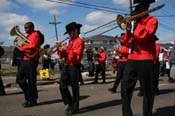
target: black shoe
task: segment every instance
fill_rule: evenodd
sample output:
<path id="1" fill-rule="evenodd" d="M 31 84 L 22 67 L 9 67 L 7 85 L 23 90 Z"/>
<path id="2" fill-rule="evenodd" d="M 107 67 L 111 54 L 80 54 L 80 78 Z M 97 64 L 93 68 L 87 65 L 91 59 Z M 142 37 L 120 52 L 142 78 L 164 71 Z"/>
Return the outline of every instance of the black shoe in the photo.
<path id="1" fill-rule="evenodd" d="M 106 82 L 107 81 L 103 81 L 102 84 L 105 84 Z"/>
<path id="2" fill-rule="evenodd" d="M 93 82 L 92 83 L 92 84 L 96 84 L 99 83 L 95 81 Z"/>
<path id="3" fill-rule="evenodd" d="M 31 100 L 33 101 L 27 101 L 21 105 L 24 107 L 24 108 L 36 106 L 37 104 L 36 100 Z"/>
<path id="4" fill-rule="evenodd" d="M 72 107 L 70 105 L 66 105 L 65 108 L 65 114 L 67 115 L 71 115 L 73 111 Z"/>
<path id="5" fill-rule="evenodd" d="M 174 79 L 173 78 L 169 78 L 168 82 L 173 83 L 174 83 Z"/>
<path id="6" fill-rule="evenodd" d="M 0 92 L 0 96 L 2 96 L 6 95 L 5 91 L 1 91 L 3 92 Z"/>
<path id="7" fill-rule="evenodd" d="M 116 93 L 116 90 L 113 88 L 110 88 L 107 90 L 113 93 Z"/>
<path id="8" fill-rule="evenodd" d="M 71 115 L 76 114 L 80 111 L 79 110 L 78 108 L 74 108 L 70 105 L 66 105 L 65 110 L 65 114 L 67 115 Z"/>

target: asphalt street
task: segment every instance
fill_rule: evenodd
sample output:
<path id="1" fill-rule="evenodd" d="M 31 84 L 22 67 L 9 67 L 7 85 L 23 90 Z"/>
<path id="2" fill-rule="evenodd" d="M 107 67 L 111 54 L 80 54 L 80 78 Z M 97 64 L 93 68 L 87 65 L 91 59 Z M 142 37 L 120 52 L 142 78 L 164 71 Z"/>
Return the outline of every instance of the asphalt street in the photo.
<path id="1" fill-rule="evenodd" d="M 39 96 L 38 101 L 38 105 L 33 107 L 28 108 L 24 108 L 20 105 L 24 102 L 24 98 L 23 94 L 18 86 L 19 85 L 14 84 L 15 77 L 5 77 L 3 79 L 7 86 L 6 87 L 6 91 L 7 95 L 3 96 L 0 96 L 0 116 L 65 116 L 64 111 L 64 105 L 62 100 L 61 97 L 59 89 L 59 84 L 57 83 L 58 79 L 57 78 L 50 80 L 39 80 L 38 83 L 38 92 Z M 80 88 L 80 111 L 77 115 L 76 113 L 75 116 L 122 116 L 121 111 L 121 107 L 120 86 L 117 93 L 113 94 L 108 91 L 108 88 L 112 87 L 112 85 L 114 82 L 114 78 L 108 78 L 106 84 L 91 84 L 93 78 L 89 77 L 88 76 L 89 79 L 85 78 L 85 85 L 81 85 Z M 175 83 L 170 83 L 167 81 L 168 77 L 160 77 L 160 82 L 159 86 L 160 90 L 160 95 L 156 96 L 155 99 L 153 111 L 154 112 L 154 116 L 175 116 Z M 139 84 L 137 84 L 134 93 L 131 106 L 132 104 L 133 111 L 135 116 L 142 116 L 142 97 L 137 96 Z"/>

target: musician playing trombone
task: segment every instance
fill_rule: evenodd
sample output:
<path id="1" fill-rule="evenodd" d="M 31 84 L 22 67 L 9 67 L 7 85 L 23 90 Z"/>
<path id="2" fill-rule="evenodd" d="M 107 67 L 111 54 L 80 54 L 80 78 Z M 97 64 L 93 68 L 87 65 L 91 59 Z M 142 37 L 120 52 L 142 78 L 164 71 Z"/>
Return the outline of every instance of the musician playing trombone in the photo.
<path id="1" fill-rule="evenodd" d="M 119 56 L 117 67 L 117 73 L 114 84 L 113 83 L 113 87 L 108 89 L 110 92 L 115 93 L 117 92 L 117 89 L 121 80 L 123 76 L 123 72 L 125 67 L 125 65 L 127 61 L 129 48 L 128 43 L 126 39 L 126 35 L 125 33 L 121 33 L 121 35 L 120 42 L 121 44 L 120 48 L 118 44 L 115 45 L 115 53 L 120 55 Z"/>
<path id="2" fill-rule="evenodd" d="M 79 110 L 79 88 L 80 70 L 82 55 L 83 57 L 84 44 L 83 40 L 79 37 L 80 31 L 80 29 L 82 25 L 75 22 L 73 22 L 66 25 L 66 30 L 65 34 L 69 34 L 70 38 L 69 42 L 67 46 L 61 45 L 63 43 L 56 43 L 56 44 L 58 51 L 57 53 L 60 58 L 66 58 L 65 63 L 61 73 L 60 84 L 60 90 L 64 104 L 66 105 L 65 112 L 66 115 L 74 114 L 78 112 Z M 72 89 L 72 92 L 70 92 L 68 88 L 68 85 L 71 85 Z M 71 94 L 72 93 L 72 96 Z"/>
<path id="3" fill-rule="evenodd" d="M 125 66 L 123 78 L 121 82 L 121 87 L 122 107 L 122 116 L 133 116 L 133 113 L 131 107 L 131 102 L 134 88 L 138 78 L 140 81 L 141 86 L 143 93 L 143 115 L 141 116 L 152 116 L 152 111 L 154 98 L 153 91 L 152 87 L 153 87 L 152 83 L 153 67 L 153 63 L 155 51 L 155 43 L 154 36 L 157 29 L 158 24 L 158 20 L 154 17 L 146 13 L 146 14 L 139 16 L 135 19 L 134 20 L 134 27 L 131 26 L 131 21 L 127 21 L 128 25 L 126 28 L 126 35 L 127 39 L 131 39 L 132 41 L 130 46 L 131 46 L 129 51 L 128 60 Z M 147 11 L 151 2 L 149 1 L 151 0 L 140 0 L 137 6 L 135 6 L 135 9 L 133 13 L 135 15 L 144 11 Z M 132 33 L 131 27 L 132 28 L 134 28 Z"/>

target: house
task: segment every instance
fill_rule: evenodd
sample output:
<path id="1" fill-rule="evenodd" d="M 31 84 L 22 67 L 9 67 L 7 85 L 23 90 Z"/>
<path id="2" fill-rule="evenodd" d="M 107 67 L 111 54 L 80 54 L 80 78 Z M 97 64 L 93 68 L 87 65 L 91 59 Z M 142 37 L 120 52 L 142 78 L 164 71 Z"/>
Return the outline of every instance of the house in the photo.
<path id="1" fill-rule="evenodd" d="M 117 42 L 115 41 L 113 36 L 101 35 L 95 35 L 84 39 L 85 45 L 85 50 L 90 46 L 94 48 L 98 48 L 98 51 L 100 47 L 103 46 L 105 50 L 105 51 L 107 54 L 107 65 L 111 65 L 112 55 L 113 55 L 114 47 L 113 47 Z M 83 61 L 84 63 L 86 59 L 86 55 L 84 55 Z"/>

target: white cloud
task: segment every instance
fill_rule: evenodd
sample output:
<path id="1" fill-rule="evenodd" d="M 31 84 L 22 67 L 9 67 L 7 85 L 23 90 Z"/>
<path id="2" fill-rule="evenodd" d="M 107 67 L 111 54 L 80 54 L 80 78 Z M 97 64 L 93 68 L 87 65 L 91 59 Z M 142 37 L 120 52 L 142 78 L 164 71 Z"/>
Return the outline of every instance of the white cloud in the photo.
<path id="1" fill-rule="evenodd" d="M 86 20 L 91 23 L 105 23 L 112 20 L 116 18 L 116 14 L 108 13 L 100 11 L 95 11 L 90 13 L 86 16 Z"/>
<path id="2" fill-rule="evenodd" d="M 130 2 L 129 0 L 114 0 L 112 1 L 116 4 L 127 6 L 128 6 Z"/>
<path id="3" fill-rule="evenodd" d="M 170 43 L 175 41 L 175 35 L 173 34 L 169 34 L 167 35 L 161 36 L 159 39 L 158 43 Z"/>
<path id="4" fill-rule="evenodd" d="M 13 13 L 7 13 L 3 12 L 5 13 L 1 13 L 0 22 L 0 27 L 1 25 L 4 29 L 5 28 L 6 31 L 9 31 L 10 27 L 14 26 L 15 25 L 23 25 L 25 22 L 30 20 L 29 17 L 28 17 L 24 15 L 20 15 Z"/>
<path id="5" fill-rule="evenodd" d="M 90 25 L 83 25 L 82 29 L 81 30 L 83 33 L 95 28 L 97 26 L 93 25 L 94 26 Z"/>
<path id="6" fill-rule="evenodd" d="M 45 0 L 30 0 L 30 3 L 29 0 L 17 0 L 18 2 L 23 3 L 29 6 L 35 10 L 42 10 L 47 11 L 51 14 L 56 13 L 55 15 L 58 15 L 59 13 L 59 11 L 55 9 L 57 8 L 62 5 L 54 2 L 50 2 Z"/>
<path id="7" fill-rule="evenodd" d="M 49 12 L 49 14 L 54 15 L 59 15 L 61 13 L 56 9 L 51 9 Z"/>
<path id="8" fill-rule="evenodd" d="M 0 7 L 0 12 L 4 11 L 8 11 L 9 9 L 17 7 L 17 5 L 9 0 L 1 0 Z"/>

